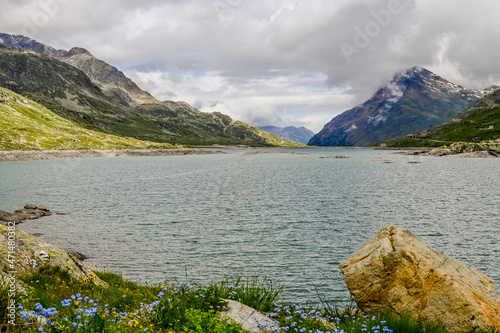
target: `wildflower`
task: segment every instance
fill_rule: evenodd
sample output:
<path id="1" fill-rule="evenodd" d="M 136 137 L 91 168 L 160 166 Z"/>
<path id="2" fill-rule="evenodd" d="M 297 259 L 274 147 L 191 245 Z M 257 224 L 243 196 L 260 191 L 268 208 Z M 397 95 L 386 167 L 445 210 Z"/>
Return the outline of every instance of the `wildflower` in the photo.
<path id="1" fill-rule="evenodd" d="M 66 299 L 62 301 L 61 300 L 61 304 L 63 307 L 67 307 L 71 305 L 71 301 L 70 299 Z"/>
<path id="2" fill-rule="evenodd" d="M 25 311 L 21 311 L 21 313 L 20 313 L 23 319 L 27 320 L 30 318 L 27 316 L 27 312 Z"/>
<path id="3" fill-rule="evenodd" d="M 24 308 L 22 304 L 19 304 L 18 307 L 20 310 L 24 310 Z"/>

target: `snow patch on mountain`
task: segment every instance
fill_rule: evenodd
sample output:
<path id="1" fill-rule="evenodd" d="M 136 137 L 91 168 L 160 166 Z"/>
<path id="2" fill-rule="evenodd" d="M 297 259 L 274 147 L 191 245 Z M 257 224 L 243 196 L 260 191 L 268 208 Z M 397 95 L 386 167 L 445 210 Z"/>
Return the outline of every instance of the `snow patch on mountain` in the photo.
<path id="1" fill-rule="evenodd" d="M 345 131 L 347 132 L 351 132 L 357 129 L 358 127 L 354 124 L 353 124 Z"/>

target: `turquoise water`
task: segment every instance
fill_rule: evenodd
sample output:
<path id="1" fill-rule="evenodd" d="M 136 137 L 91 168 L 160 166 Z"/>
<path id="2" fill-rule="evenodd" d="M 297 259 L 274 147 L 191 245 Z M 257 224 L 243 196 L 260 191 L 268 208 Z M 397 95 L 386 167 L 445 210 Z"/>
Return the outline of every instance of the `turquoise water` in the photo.
<path id="1" fill-rule="evenodd" d="M 42 234 L 42 238 L 61 247 L 80 251 L 91 257 L 88 261 L 108 270 L 116 270 L 133 280 L 150 283 L 169 282 L 210 282 L 237 275 L 266 277 L 286 286 L 283 299 L 298 302 L 317 299 L 315 289 L 328 299 L 340 303 L 350 299 L 338 266 L 386 225 L 397 225 L 405 227 L 429 244 L 447 255 L 466 263 L 500 282 L 500 266 L 497 260 L 500 252 L 499 212 L 500 192 L 500 159 L 464 159 L 404 156 L 385 151 L 320 149 L 299 151 L 312 154 L 306 157 L 292 155 L 244 156 L 242 151 L 231 151 L 226 155 L 163 157 L 122 157 L 0 163 L 0 209 L 12 211 L 27 203 L 44 204 L 53 210 L 67 212 L 71 215 L 50 217 L 21 224 L 19 229 Z M 346 154 L 351 159 L 322 159 L 318 156 Z"/>

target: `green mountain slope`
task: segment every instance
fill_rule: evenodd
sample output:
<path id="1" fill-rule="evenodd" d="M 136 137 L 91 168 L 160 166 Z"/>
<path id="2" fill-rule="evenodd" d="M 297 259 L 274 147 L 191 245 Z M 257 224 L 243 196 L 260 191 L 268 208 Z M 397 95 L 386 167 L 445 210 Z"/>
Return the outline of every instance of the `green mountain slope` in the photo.
<path id="1" fill-rule="evenodd" d="M 0 150 L 28 150 L 61 149 L 79 150 L 92 149 L 124 149 L 129 148 L 133 149 L 166 148 L 174 148 L 173 145 L 142 141 L 131 138 L 126 138 L 85 129 L 70 121 L 59 116 L 37 103 L 7 89 L 0 88 Z"/>
<path id="2" fill-rule="evenodd" d="M 439 146 L 456 142 L 479 142 L 487 140 L 496 140 L 500 138 L 500 90 L 498 90 L 480 99 L 469 107 L 459 113 L 449 121 L 425 131 L 416 132 L 406 136 L 397 138 L 388 142 L 388 146 L 399 147 L 426 146 Z"/>
<path id="3" fill-rule="evenodd" d="M 190 106 L 186 103 L 169 101 L 160 103 L 125 105 L 121 99 L 111 97 L 106 94 L 80 70 L 68 64 L 33 50 L 8 48 L 0 45 L 0 87 L 4 87 L 29 98 L 39 103 L 63 117 L 73 121 L 88 129 L 150 141 L 197 145 L 223 144 L 234 145 L 265 146 L 288 145 L 275 135 L 259 130 L 249 125 L 233 120 L 228 116 L 217 113 L 204 113 Z"/>

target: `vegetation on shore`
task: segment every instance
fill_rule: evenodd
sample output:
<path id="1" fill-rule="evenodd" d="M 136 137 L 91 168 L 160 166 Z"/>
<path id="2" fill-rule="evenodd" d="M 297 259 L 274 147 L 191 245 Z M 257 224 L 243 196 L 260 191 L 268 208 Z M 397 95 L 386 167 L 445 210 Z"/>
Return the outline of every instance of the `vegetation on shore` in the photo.
<path id="1" fill-rule="evenodd" d="M 340 310 L 325 303 L 320 306 L 289 304 L 277 300 L 282 287 L 278 287 L 265 280 L 255 279 L 246 280 L 239 278 L 234 281 L 225 280 L 220 283 L 206 286 L 183 284 L 148 286 L 136 284 L 115 273 L 105 271 L 95 272 L 98 277 L 107 283 L 107 287 L 97 286 L 87 279 L 83 282 L 72 279 L 68 272 L 57 266 L 42 266 L 35 274 L 18 277 L 26 287 L 26 292 L 17 294 L 16 304 L 17 308 L 16 325 L 8 325 L 6 316 L 0 317 L 0 332 L 170 332 L 174 333 L 185 332 L 247 332 L 229 318 L 221 318 L 221 313 L 225 308 L 227 299 L 235 300 L 257 309 L 266 314 L 266 318 L 259 322 L 261 327 L 268 327 L 275 332 L 336 332 L 353 333 L 372 332 L 376 333 L 405 331 L 409 333 L 428 332 L 442 333 L 443 329 L 440 325 L 419 322 L 411 316 L 400 316 L 390 313 L 374 314 L 365 314 L 351 308 Z M 3 285 L 0 295 L 0 307 L 7 308 L 7 287 Z"/>

